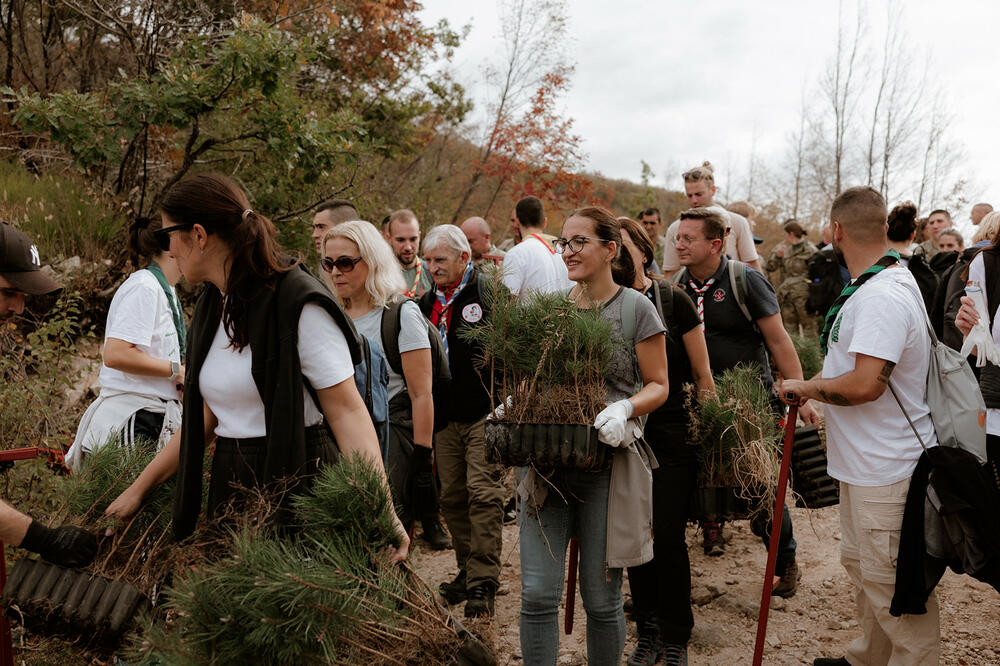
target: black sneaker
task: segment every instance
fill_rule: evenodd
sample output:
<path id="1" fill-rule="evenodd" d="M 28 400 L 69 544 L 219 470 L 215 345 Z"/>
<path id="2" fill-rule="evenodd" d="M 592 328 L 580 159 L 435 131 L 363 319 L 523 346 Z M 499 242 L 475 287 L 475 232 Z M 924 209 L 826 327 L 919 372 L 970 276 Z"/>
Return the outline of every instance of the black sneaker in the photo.
<path id="1" fill-rule="evenodd" d="M 435 516 L 421 521 L 422 527 L 422 537 L 430 549 L 437 551 L 452 548 L 452 542 L 441 523 L 439 517 Z"/>
<path id="2" fill-rule="evenodd" d="M 680 644 L 663 644 L 662 656 L 663 660 L 661 663 L 667 666 L 687 666 L 688 662 L 687 657 L 687 649 L 686 645 Z"/>
<path id="3" fill-rule="evenodd" d="M 725 554 L 725 543 L 722 531 L 722 524 L 714 521 L 707 521 L 703 523 L 703 548 L 705 555 L 716 557 Z"/>
<path id="4" fill-rule="evenodd" d="M 471 617 L 492 616 L 494 612 L 494 605 L 496 588 L 494 584 L 489 582 L 484 582 L 472 587 L 468 592 L 468 599 L 466 603 L 464 613 L 466 617 Z"/>
<path id="5" fill-rule="evenodd" d="M 507 503 L 504 508 L 503 524 L 505 525 L 517 523 L 518 518 L 518 514 L 517 510 L 516 497 L 512 497 Z"/>
<path id="6" fill-rule="evenodd" d="M 793 560 L 776 570 L 776 575 L 780 576 L 780 582 L 772 589 L 772 595 L 787 598 L 794 596 L 797 590 L 798 583 L 801 578 L 801 572 L 797 566 L 796 560 Z"/>
<path id="7" fill-rule="evenodd" d="M 850 662 L 842 657 L 840 658 L 818 658 L 813 661 L 813 666 L 851 666 Z"/>
<path id="8" fill-rule="evenodd" d="M 460 603 L 468 598 L 467 583 L 467 575 L 465 570 L 461 570 L 454 580 L 450 582 L 441 583 L 438 590 L 448 605 L 452 605 Z"/>
<path id="9" fill-rule="evenodd" d="M 661 637 L 658 629 L 651 629 L 643 628 L 638 635 L 638 642 L 636 648 L 628 658 L 627 662 L 627 666 L 654 666 L 661 657 L 663 648 Z"/>

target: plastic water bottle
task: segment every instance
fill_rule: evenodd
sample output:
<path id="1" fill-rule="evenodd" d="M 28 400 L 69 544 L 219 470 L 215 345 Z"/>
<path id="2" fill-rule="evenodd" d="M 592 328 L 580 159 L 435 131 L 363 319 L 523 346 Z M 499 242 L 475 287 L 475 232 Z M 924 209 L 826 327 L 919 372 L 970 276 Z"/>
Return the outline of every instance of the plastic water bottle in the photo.
<path id="1" fill-rule="evenodd" d="M 974 305 L 980 316 L 981 321 L 986 321 L 988 310 L 980 283 L 974 280 L 970 280 L 966 283 L 965 290 L 966 295 L 973 300 Z"/>

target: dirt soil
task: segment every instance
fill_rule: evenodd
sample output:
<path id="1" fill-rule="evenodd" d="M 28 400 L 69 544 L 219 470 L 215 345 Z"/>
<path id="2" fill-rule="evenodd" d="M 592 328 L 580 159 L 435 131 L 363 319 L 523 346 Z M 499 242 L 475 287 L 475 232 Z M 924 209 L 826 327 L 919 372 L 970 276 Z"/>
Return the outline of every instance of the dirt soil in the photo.
<path id="1" fill-rule="evenodd" d="M 788 600 L 772 597 L 764 659 L 764 664 L 809 664 L 818 656 L 839 657 L 858 632 L 852 589 L 839 560 L 839 522 L 837 506 L 818 510 L 792 509 L 802 579 L 796 595 Z M 758 538 L 752 535 L 745 520 L 726 525 L 727 551 L 721 558 L 704 556 L 697 527 L 689 526 L 687 536 L 692 572 L 695 625 L 689 648 L 689 664 L 751 664 L 767 552 Z M 1000 665 L 1000 595 L 986 584 L 948 572 L 937 588 L 941 611 L 941 664 L 969 666 Z M 518 633 L 520 583 L 517 526 L 505 526 L 501 583 L 493 626 L 479 629 L 495 636 L 499 665 L 517 665 L 522 661 Z M 420 547 L 424 542 L 417 538 L 412 560 L 420 573 L 435 589 L 440 582 L 452 579 L 458 571 L 453 551 L 432 552 Z M 559 665 L 586 665 L 585 613 L 577 593 L 573 634 L 561 636 Z M 629 622 L 626 655 L 634 648 L 636 639 L 634 623 Z M 461 618 L 461 605 L 452 609 Z M 624 594 L 629 595 L 626 580 Z"/>

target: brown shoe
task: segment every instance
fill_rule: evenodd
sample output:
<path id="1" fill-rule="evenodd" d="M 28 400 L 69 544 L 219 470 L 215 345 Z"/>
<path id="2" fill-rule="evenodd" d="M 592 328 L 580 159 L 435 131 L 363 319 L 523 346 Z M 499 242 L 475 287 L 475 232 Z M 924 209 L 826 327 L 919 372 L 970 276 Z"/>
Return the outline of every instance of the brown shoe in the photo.
<path id="1" fill-rule="evenodd" d="M 794 559 L 775 572 L 780 578 L 780 582 L 772 589 L 772 595 L 787 598 L 794 596 L 797 590 L 798 582 L 801 578 L 801 573 Z"/>

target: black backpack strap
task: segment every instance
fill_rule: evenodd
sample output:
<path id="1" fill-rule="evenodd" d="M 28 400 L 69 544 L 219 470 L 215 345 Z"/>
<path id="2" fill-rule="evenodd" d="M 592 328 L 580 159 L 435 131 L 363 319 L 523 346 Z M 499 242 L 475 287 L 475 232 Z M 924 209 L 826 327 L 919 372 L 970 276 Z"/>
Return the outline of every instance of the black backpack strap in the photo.
<path id="1" fill-rule="evenodd" d="M 401 355 L 399 349 L 399 336 L 401 328 L 401 308 L 408 299 L 396 302 L 385 306 L 381 324 L 381 338 L 383 352 L 390 367 L 397 375 L 402 375 Z"/>
<path id="2" fill-rule="evenodd" d="M 984 263 L 985 285 L 981 285 L 984 289 L 986 295 L 989 314 L 989 323 L 991 328 L 997 310 L 1000 305 L 1000 252 L 994 250 L 990 248 L 981 253 L 983 258 Z"/>

